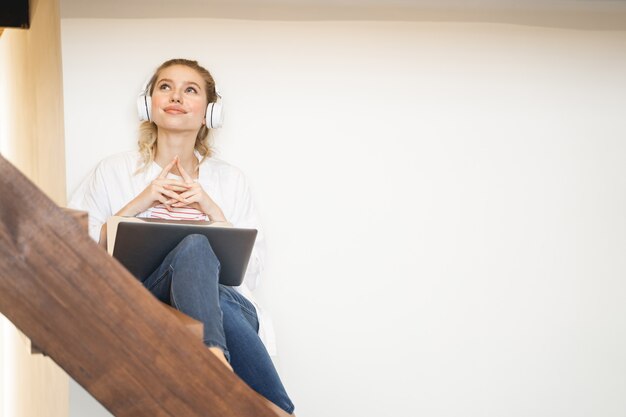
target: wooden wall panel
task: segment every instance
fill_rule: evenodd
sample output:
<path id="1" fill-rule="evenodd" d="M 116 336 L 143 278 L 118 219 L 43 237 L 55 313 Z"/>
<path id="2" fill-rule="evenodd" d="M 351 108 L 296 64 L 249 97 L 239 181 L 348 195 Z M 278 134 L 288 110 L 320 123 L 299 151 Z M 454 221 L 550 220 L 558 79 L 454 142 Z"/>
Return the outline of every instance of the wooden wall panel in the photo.
<path id="1" fill-rule="evenodd" d="M 48 195 L 59 204 L 65 204 L 65 161 L 59 0 L 30 0 L 30 29 L 0 29 L 0 152 L 12 161 Z M 0 368 L 0 396 L 1 400 L 0 417 L 67 417 L 69 413 L 69 381 L 67 376 L 50 358 L 39 355 L 31 355 L 31 342 L 13 326 L 3 321 L 3 329 L 0 350 L 2 354 Z M 1 196 L 3 202 L 7 196 Z"/>
<path id="2" fill-rule="evenodd" d="M 31 0 L 31 28 L 27 30 L 19 29 L 5 29 L 0 38 L 0 94 L 0 121 L 3 144 L 0 152 L 14 164 L 58 204 L 64 205 L 66 198 L 63 96 L 59 0 Z"/>

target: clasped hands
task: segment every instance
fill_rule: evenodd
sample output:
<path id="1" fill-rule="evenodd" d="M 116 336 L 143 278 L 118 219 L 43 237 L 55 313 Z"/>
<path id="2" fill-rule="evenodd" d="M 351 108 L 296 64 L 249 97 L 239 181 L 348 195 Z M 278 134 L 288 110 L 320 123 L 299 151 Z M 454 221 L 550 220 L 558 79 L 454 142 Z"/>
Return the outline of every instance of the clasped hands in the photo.
<path id="1" fill-rule="evenodd" d="M 173 207 L 179 208 L 186 207 L 195 208 L 208 216 L 211 221 L 225 221 L 222 211 L 204 190 L 198 182 L 195 182 L 182 166 L 177 155 L 162 171 L 157 178 L 153 180 L 149 186 L 136 198 L 140 212 L 157 205 L 162 204 L 168 211 Z M 183 180 L 167 178 L 167 174 L 176 166 Z"/>

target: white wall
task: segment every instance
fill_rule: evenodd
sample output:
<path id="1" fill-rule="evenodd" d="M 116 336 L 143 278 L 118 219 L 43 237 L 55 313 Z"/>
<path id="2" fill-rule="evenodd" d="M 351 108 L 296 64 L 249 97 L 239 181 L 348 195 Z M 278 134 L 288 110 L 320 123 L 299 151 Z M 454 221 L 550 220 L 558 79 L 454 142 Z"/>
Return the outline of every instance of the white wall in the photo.
<path id="1" fill-rule="evenodd" d="M 212 70 L 225 97 L 227 124 L 217 137 L 219 156 L 242 168 L 251 179 L 267 233 L 271 256 L 260 298 L 274 316 L 279 342 L 281 373 L 301 417 L 331 416 L 623 416 L 626 412 L 626 192 L 626 32 L 597 32 L 487 24 L 437 23 L 262 22 L 215 20 L 95 20 L 67 19 L 62 22 L 68 180 L 70 191 L 101 157 L 135 146 L 135 96 L 145 79 L 160 62 L 171 57 L 195 57 Z"/>

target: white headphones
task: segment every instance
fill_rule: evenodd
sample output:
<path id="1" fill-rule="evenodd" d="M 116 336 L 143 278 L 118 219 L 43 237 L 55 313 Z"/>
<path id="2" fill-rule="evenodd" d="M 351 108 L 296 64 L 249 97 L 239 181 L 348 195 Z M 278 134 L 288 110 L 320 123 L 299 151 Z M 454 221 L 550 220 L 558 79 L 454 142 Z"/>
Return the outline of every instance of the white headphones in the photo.
<path id="1" fill-rule="evenodd" d="M 216 87 L 215 89 L 217 97 L 217 101 L 208 103 L 205 115 L 207 128 L 213 128 L 213 129 L 222 127 L 223 123 L 223 107 L 221 101 L 222 97 Z M 140 121 L 151 121 L 151 97 L 149 94 L 150 85 L 148 80 L 144 86 L 138 97 L 137 102 L 138 113 Z"/>

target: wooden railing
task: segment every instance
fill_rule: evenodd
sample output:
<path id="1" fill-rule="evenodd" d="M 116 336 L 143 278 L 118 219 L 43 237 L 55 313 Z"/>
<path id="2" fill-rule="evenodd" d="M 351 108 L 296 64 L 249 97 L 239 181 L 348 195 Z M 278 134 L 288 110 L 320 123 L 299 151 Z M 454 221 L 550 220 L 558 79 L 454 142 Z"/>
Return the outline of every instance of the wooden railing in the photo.
<path id="1" fill-rule="evenodd" d="M 156 417 L 160 416 L 195 417 L 226 416 L 273 417 L 277 414 L 262 398 L 231 372 L 174 316 L 166 312 L 161 304 L 127 271 L 87 236 L 79 222 L 56 205 L 4 158 L 0 157 L 0 311 L 40 348 L 116 417 Z"/>

